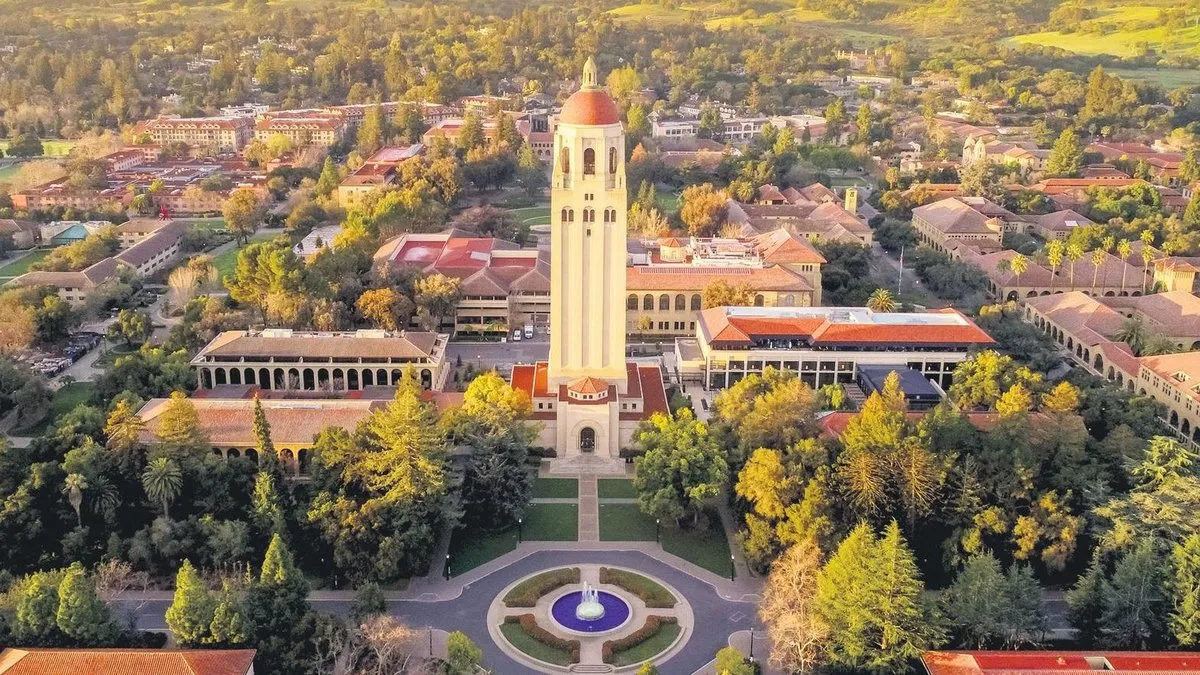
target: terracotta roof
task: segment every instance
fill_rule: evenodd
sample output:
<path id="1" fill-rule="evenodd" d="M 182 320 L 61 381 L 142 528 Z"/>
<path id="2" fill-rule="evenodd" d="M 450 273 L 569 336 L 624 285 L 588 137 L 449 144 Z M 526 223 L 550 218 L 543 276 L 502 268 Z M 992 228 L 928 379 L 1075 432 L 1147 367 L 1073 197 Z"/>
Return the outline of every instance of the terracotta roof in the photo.
<path id="1" fill-rule="evenodd" d="M 0 675 L 245 675 L 252 670 L 255 650 L 160 650 L 138 649 L 90 649 L 12 648 L 0 652 Z"/>
<path id="2" fill-rule="evenodd" d="M 279 445 L 309 444 L 326 427 L 339 427 L 351 432 L 375 410 L 385 408 L 387 400 L 329 399 L 311 400 L 263 399 L 261 403 L 271 429 L 272 441 Z M 254 406 L 252 399 L 227 399 L 193 398 L 192 403 L 198 415 L 200 427 L 213 446 L 232 446 L 253 445 L 256 441 L 253 430 Z M 138 415 L 145 423 L 141 439 L 152 443 L 170 399 L 151 399 L 139 410 Z"/>
<path id="3" fill-rule="evenodd" d="M 705 341 L 735 347 L 752 347 L 761 341 L 786 339 L 801 342 L 801 346 L 885 344 L 906 345 L 985 345 L 994 343 L 993 339 L 966 316 L 954 310 L 941 310 L 917 313 L 876 313 L 866 308 L 834 307 L 784 308 L 780 307 L 717 307 L 701 311 L 699 329 Z"/>
<path id="4" fill-rule="evenodd" d="M 758 236 L 752 239 L 755 250 L 762 258 L 764 263 L 771 264 L 824 264 L 826 260 L 806 239 L 800 238 L 781 228 Z"/>
<path id="5" fill-rule="evenodd" d="M 117 231 L 124 233 L 142 233 L 147 234 L 155 232 L 162 228 L 172 221 L 150 218 L 135 218 L 116 226 Z"/>
<path id="6" fill-rule="evenodd" d="M 1107 341 L 1120 329 L 1126 319 L 1123 315 L 1095 299 L 1080 291 L 1071 292 L 1026 299 L 1026 304 L 1041 313 L 1064 330 L 1090 346 Z"/>
<path id="7" fill-rule="evenodd" d="M 584 88 L 572 94 L 564 104 L 559 117 L 559 123 L 566 124 L 592 126 L 600 126 L 616 124 L 620 124 L 620 112 L 612 98 L 605 90 L 597 88 L 593 89 Z"/>
<path id="8" fill-rule="evenodd" d="M 13 279 L 11 283 L 16 285 L 33 286 L 39 286 L 44 285 L 59 288 L 71 288 L 92 289 L 115 275 L 121 264 L 116 258 L 109 257 L 102 260 L 80 271 L 69 272 L 37 271 L 28 272 Z"/>
<path id="9" fill-rule="evenodd" d="M 775 185 L 767 184 L 759 187 L 757 193 L 757 199 L 761 202 L 784 202 L 788 201 L 786 198 Z"/>
<path id="10" fill-rule="evenodd" d="M 599 394 L 607 392 L 609 387 L 608 383 L 602 379 L 586 376 L 572 381 L 567 386 L 569 391 L 581 394 Z"/>
<path id="11" fill-rule="evenodd" d="M 1079 227 L 1093 225 L 1093 221 L 1071 209 L 1064 209 L 1048 214 L 1038 216 L 1034 219 L 1038 226 L 1046 230 L 1062 232 L 1069 231 L 1075 227 Z"/>
<path id="12" fill-rule="evenodd" d="M 1187 291 L 1173 291 L 1132 298 L 1122 298 L 1119 302 L 1131 304 L 1135 310 L 1145 316 L 1153 328 L 1165 335 L 1173 337 L 1200 337 L 1200 298 Z M 1109 300 L 1114 303 L 1119 301 Z"/>
<path id="13" fill-rule="evenodd" d="M 956 198 L 948 198 L 913 209 L 913 218 L 922 220 L 938 231 L 948 234 L 993 234 L 997 231 L 987 225 L 989 218 L 978 210 Z"/>
<path id="14" fill-rule="evenodd" d="M 803 292 L 813 290 L 812 285 L 804 278 L 782 266 L 776 265 L 761 268 L 714 266 L 655 265 L 626 267 L 626 289 L 631 292 L 652 291 L 702 291 L 709 282 L 721 279 L 733 284 L 745 284 L 755 291 Z"/>
<path id="15" fill-rule="evenodd" d="M 408 359 L 429 357 L 433 353 L 438 334 L 429 332 L 404 331 L 396 333 L 385 333 L 381 331 L 361 331 L 357 333 L 312 333 L 283 330 L 255 331 L 225 331 L 217 336 L 199 352 L 192 362 L 201 364 L 207 356 L 220 360 L 252 357 L 359 358 L 399 358 Z"/>
<path id="16" fill-rule="evenodd" d="M 1034 675 L 1038 673 L 1057 673 L 1061 675 L 1081 675 L 1098 671 L 1122 673 L 1159 673 L 1177 675 L 1200 672 L 1200 652 L 1038 651 L 958 651 L 930 651 L 920 657 L 929 675 Z"/>

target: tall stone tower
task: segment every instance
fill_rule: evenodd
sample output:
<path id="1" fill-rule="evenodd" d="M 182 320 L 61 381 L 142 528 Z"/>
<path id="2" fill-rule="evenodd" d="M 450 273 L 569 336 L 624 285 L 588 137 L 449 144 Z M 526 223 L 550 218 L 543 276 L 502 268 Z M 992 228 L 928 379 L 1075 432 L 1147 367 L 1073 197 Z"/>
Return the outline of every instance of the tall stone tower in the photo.
<path id="1" fill-rule="evenodd" d="M 589 57 L 584 69 L 582 87 L 565 102 L 556 127 L 551 192 L 551 322 L 548 378 L 551 388 L 585 377 L 603 380 L 623 394 L 627 389 L 627 368 L 625 356 L 626 230 L 625 140 L 619 110 L 610 95 L 600 86 L 594 61 Z"/>

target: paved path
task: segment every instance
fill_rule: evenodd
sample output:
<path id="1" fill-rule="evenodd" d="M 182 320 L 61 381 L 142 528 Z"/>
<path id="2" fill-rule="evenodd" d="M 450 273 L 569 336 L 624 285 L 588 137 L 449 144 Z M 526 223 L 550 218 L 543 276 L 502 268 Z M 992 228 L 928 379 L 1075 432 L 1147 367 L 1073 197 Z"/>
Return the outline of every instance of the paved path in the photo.
<path id="1" fill-rule="evenodd" d="M 578 541 L 583 542 L 599 542 L 598 486 L 597 479 L 594 474 L 581 475 L 578 482 L 579 499 L 578 516 Z"/>

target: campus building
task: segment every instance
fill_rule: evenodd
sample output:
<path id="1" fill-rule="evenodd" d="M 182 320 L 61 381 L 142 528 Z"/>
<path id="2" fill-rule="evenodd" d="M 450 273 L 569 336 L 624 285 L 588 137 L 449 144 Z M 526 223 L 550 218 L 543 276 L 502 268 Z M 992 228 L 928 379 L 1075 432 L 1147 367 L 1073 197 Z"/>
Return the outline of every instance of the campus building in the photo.
<path id="1" fill-rule="evenodd" d="M 1100 671 L 1116 674 L 1141 674 L 1180 675 L 1200 673 L 1200 652 L 1106 651 L 1004 651 L 932 651 L 923 653 L 921 658 L 925 671 L 930 675 L 1055 675 L 1077 674 Z"/>
<path id="2" fill-rule="evenodd" d="M 625 310 L 627 245 L 625 165 L 625 139 L 619 108 L 599 83 L 594 61 L 589 58 L 584 70 L 582 86 L 564 105 L 555 131 L 551 193 L 551 278 L 550 345 L 549 362 L 513 367 L 512 385 L 530 394 L 536 420 L 543 422 L 539 444 L 556 448 L 559 458 L 587 455 L 616 459 L 621 448 L 630 445 L 636 426 L 654 412 L 668 413 L 661 372 L 657 366 L 626 362 Z"/>
<path id="3" fill-rule="evenodd" d="M 990 347 L 995 341 L 963 314 L 951 309 L 912 313 L 879 313 L 860 307 L 769 308 L 765 307 L 718 307 L 703 311 L 694 338 L 682 338 L 675 341 L 675 354 L 680 380 L 701 383 L 705 389 L 724 389 L 750 374 L 760 373 L 767 367 L 793 372 L 812 387 L 857 381 L 860 366 L 891 366 L 921 372 L 926 379 L 944 388 L 950 385 L 955 367 L 967 358 L 972 349 Z"/>
<path id="4" fill-rule="evenodd" d="M 446 373 L 445 353 L 448 336 L 432 332 L 365 330 L 350 332 L 302 332 L 286 328 L 222 332 L 197 353 L 191 362 L 201 390 L 228 385 L 253 385 L 265 390 L 275 391 L 344 393 L 377 386 L 395 386 L 407 369 L 412 368 L 417 379 L 426 389 L 441 389 Z"/>
<path id="5" fill-rule="evenodd" d="M 77 673 L 81 675 L 128 675 L 132 673 L 154 673 L 158 675 L 254 675 L 255 649 L 141 649 L 119 648 L 92 649 L 72 648 L 29 648 L 9 648 L 0 652 L 0 675 L 60 675 L 64 673 Z"/>
<path id="6" fill-rule="evenodd" d="M 183 143 L 189 146 L 210 149 L 217 153 L 239 153 L 249 142 L 254 134 L 254 118 L 243 116 L 228 116 L 197 118 L 188 118 L 164 116 L 146 122 L 143 126 L 143 131 L 148 134 L 152 142 L 161 146 L 171 143 Z"/>

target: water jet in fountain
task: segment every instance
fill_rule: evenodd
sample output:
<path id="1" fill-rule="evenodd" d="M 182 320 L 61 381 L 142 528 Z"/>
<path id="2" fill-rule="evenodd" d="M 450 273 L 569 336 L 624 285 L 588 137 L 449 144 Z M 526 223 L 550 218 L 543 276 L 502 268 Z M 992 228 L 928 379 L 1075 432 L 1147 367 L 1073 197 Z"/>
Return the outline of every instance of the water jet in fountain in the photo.
<path id="1" fill-rule="evenodd" d="M 585 582 L 581 590 L 566 593 L 555 600 L 551 606 L 551 617 L 562 627 L 577 633 L 602 633 L 617 629 L 626 624 L 631 615 L 631 608 L 627 602 L 615 594 L 594 588 Z"/>

